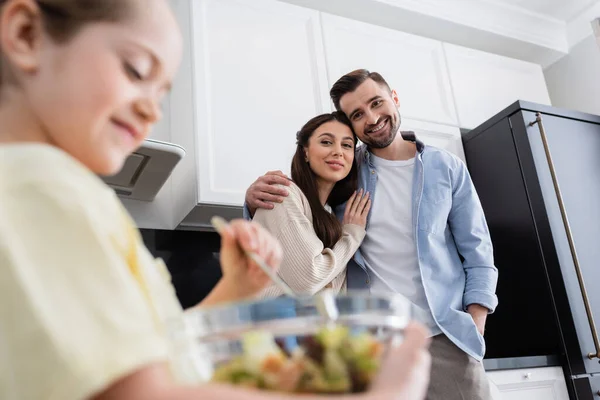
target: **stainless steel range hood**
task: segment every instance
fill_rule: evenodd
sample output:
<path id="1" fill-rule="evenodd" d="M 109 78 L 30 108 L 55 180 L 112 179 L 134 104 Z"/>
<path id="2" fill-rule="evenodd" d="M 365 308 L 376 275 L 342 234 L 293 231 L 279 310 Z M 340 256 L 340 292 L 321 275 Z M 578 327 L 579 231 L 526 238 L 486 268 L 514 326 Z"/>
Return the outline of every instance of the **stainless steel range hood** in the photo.
<path id="1" fill-rule="evenodd" d="M 146 139 L 140 147 L 140 148 L 130 155 L 125 162 L 123 167 L 120 172 L 112 176 L 102 178 L 108 185 L 115 190 L 120 198 L 145 201 L 153 201 L 157 194 L 165 183 L 175 167 L 185 155 L 185 150 L 180 146 L 170 143 L 150 139 Z"/>

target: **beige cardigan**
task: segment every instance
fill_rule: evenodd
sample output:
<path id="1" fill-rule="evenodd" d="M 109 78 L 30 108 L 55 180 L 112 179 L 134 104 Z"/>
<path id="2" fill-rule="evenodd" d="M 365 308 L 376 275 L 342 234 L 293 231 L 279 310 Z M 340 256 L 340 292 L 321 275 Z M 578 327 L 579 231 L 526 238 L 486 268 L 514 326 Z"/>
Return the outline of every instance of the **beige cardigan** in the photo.
<path id="1" fill-rule="evenodd" d="M 283 259 L 278 274 L 298 294 L 314 295 L 327 287 L 337 293 L 341 290 L 345 290 L 346 282 L 346 265 L 359 247 L 366 233 L 363 227 L 351 224 L 343 225 L 341 239 L 331 248 L 326 248 L 316 234 L 312 220 L 312 213 L 307 199 L 298 186 L 293 183 L 287 188 L 289 193 L 282 203 L 277 203 L 272 210 L 257 209 L 253 220 L 263 226 L 280 241 L 283 251 Z M 261 298 L 279 296 L 283 294 L 276 286 L 270 285 L 259 294 Z"/>

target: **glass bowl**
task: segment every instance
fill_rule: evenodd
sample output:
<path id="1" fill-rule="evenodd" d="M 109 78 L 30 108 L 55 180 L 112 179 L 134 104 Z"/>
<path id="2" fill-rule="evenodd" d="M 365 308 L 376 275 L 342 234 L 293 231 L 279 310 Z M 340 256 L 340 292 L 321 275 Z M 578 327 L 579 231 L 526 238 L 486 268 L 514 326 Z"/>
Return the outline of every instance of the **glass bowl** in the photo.
<path id="1" fill-rule="evenodd" d="M 224 305 L 185 312 L 184 318 L 170 325 L 169 330 L 173 351 L 173 362 L 178 370 L 177 374 L 189 382 L 217 381 L 266 389 L 292 392 L 331 393 L 359 392 L 365 390 L 377 372 L 381 361 L 390 344 L 401 340 L 403 331 L 410 318 L 410 302 L 400 295 L 388 294 L 375 296 L 361 290 L 337 295 L 327 292 L 310 297 L 291 298 L 283 297 Z"/>

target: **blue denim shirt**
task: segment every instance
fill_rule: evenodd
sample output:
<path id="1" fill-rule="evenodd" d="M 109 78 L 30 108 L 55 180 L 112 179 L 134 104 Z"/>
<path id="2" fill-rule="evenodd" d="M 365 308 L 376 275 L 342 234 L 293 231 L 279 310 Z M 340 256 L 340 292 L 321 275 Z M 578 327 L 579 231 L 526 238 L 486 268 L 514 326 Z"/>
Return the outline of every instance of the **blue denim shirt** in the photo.
<path id="1" fill-rule="evenodd" d="M 480 304 L 493 312 L 499 302 L 495 294 L 498 272 L 493 261 L 493 250 L 488 228 L 480 202 L 465 164 L 457 157 L 446 151 L 426 145 L 416 139 L 413 132 L 402 132 L 403 139 L 416 142 L 417 148 L 413 184 L 412 216 L 416 247 L 424 290 L 435 321 L 444 334 L 461 349 L 477 360 L 481 360 L 485 353 L 485 341 L 478 331 L 472 318 L 465 310 L 469 304 Z M 373 200 L 376 196 L 377 171 L 370 159 L 370 154 L 364 145 L 357 149 L 356 155 L 359 166 L 359 187 L 367 190 Z M 359 248 L 347 268 L 348 289 L 368 289 L 370 285 L 370 276 Z M 340 205 L 335 211 L 339 219 L 343 218 L 345 205 Z M 244 206 L 244 218 L 249 219 L 248 209 Z M 366 229 L 369 229 L 369 214 Z"/>
<path id="2" fill-rule="evenodd" d="M 444 150 L 425 145 L 416 139 L 412 132 L 401 132 L 404 139 L 416 142 L 417 148 L 413 184 L 412 219 L 419 266 L 427 300 L 435 320 L 442 332 L 460 348 L 475 359 L 481 360 L 485 353 L 485 341 L 477 330 L 472 317 L 465 311 L 469 304 L 480 304 L 493 312 L 498 302 L 495 294 L 498 272 L 493 261 L 493 250 L 488 228 L 480 202 L 465 164 L 459 158 Z M 370 159 L 370 154 L 365 145 L 357 149 L 356 155 L 359 166 L 359 187 L 368 191 L 374 200 L 377 195 L 377 171 Z M 370 287 L 370 278 L 360 248 L 347 266 L 348 289 L 365 289 Z M 344 204 L 335 210 L 339 218 L 343 218 L 344 208 Z M 365 229 L 369 229 L 370 214 Z"/>

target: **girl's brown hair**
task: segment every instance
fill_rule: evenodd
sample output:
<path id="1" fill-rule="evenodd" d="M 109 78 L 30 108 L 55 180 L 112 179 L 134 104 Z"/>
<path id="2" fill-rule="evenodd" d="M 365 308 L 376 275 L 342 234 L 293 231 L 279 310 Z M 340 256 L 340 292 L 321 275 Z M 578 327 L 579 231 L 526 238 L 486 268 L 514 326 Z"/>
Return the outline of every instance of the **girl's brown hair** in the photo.
<path id="1" fill-rule="evenodd" d="M 75 36 L 80 29 L 88 23 L 97 22 L 119 22 L 131 16 L 134 12 L 134 2 L 130 0 L 34 0 L 39 8 L 42 16 L 42 20 L 45 31 L 58 43 L 63 43 Z M 0 0 L 0 13 L 9 1 L 11 0 Z M 0 59 L 0 71 L 2 71 L 2 59 Z M 4 73 L 1 73 L 0 79 L 4 78 Z"/>
<path id="2" fill-rule="evenodd" d="M 308 144 L 310 138 L 318 127 L 327 122 L 336 121 L 348 126 L 352 132 L 352 124 L 342 112 L 334 112 L 329 114 L 323 114 L 315 117 L 308 121 L 297 134 L 297 148 L 292 160 L 291 171 L 292 180 L 297 184 L 307 198 L 311 209 L 314 228 L 317 235 L 322 242 L 325 248 L 332 248 L 342 236 L 342 226 L 338 219 L 324 208 L 319 199 L 316 175 L 305 160 L 305 148 Z M 336 183 L 327 201 L 329 205 L 333 208 L 347 201 L 357 187 L 357 179 L 358 175 L 356 159 L 354 159 L 349 174 L 343 179 Z M 356 138 L 354 134 L 354 143 L 356 146 Z"/>

